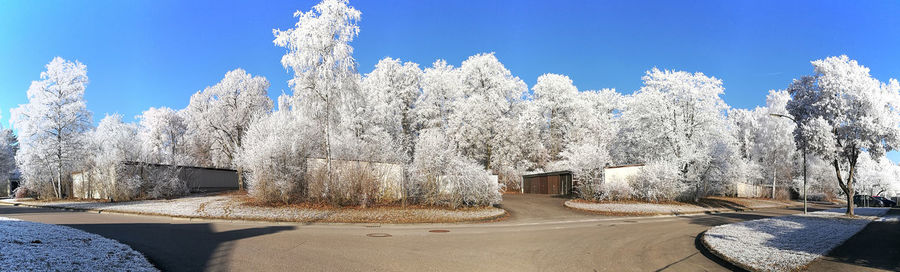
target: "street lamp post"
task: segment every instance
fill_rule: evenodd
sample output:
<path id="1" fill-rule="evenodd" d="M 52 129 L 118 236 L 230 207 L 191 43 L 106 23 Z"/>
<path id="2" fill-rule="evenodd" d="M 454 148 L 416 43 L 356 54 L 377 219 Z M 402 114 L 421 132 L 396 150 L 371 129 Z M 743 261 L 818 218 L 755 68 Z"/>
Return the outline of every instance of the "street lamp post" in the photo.
<path id="1" fill-rule="evenodd" d="M 807 149 L 804 143 L 802 148 L 803 162 L 803 213 L 806 214 L 808 209 L 807 200 Z M 797 123 L 798 129 L 800 128 L 800 124 L 798 123 L 796 119 L 788 115 L 771 113 L 770 116 L 781 117 L 786 118 Z"/>

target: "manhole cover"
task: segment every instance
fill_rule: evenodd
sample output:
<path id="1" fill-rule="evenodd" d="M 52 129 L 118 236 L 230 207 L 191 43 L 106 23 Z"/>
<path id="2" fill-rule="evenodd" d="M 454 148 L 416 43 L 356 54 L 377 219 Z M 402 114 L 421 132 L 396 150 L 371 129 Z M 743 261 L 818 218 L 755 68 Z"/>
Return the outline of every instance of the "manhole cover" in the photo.
<path id="1" fill-rule="evenodd" d="M 450 232 L 449 230 L 437 229 L 435 230 L 430 230 L 427 232 L 436 233 L 446 233 Z"/>
<path id="2" fill-rule="evenodd" d="M 385 233 L 370 233 L 365 236 L 372 237 L 392 237 L 392 235 Z"/>

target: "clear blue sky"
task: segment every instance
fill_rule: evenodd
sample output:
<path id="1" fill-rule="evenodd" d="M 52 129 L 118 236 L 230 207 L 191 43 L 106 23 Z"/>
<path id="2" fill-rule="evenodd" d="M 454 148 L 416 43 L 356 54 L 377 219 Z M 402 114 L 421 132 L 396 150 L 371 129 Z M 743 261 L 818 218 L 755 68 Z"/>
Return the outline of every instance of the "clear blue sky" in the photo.
<path id="1" fill-rule="evenodd" d="M 569 75 L 580 89 L 614 88 L 627 94 L 640 87 L 643 72 L 653 67 L 701 72 L 723 79 L 726 89 L 724 98 L 732 107 L 751 108 L 764 103 L 767 90 L 784 88 L 792 79 L 813 72 L 809 61 L 834 55 L 846 54 L 871 69 L 874 76 L 882 81 L 900 76 L 900 1 L 389 1 L 357 0 L 350 3 L 362 12 L 361 32 L 354 44 L 360 72 L 368 73 L 379 59 L 389 56 L 427 66 L 440 57 L 457 66 L 468 56 L 482 52 L 495 52 L 508 69 L 531 86 L 542 73 L 559 73 Z M 218 82 L 227 71 L 240 67 L 255 75 L 266 76 L 272 84 L 269 93 L 274 99 L 283 91 L 290 92 L 286 83 L 289 75 L 279 62 L 284 50 L 273 45 L 272 28 L 290 29 L 296 21 L 291 14 L 296 10 L 308 10 L 318 1 L 105 1 L 6 1 L 0 1 L 0 110 L 3 126 L 8 126 L 9 109 L 26 101 L 25 90 L 55 55 L 87 64 L 90 81 L 85 95 L 96 122 L 106 114 L 119 112 L 130 119 L 149 107 L 185 108 L 192 93 Z"/>

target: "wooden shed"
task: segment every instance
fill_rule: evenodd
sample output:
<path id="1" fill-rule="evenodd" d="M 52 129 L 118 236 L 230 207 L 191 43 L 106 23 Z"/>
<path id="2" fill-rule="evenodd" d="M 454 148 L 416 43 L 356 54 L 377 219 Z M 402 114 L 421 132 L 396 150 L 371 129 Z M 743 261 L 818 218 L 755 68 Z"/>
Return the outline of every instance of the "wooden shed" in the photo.
<path id="1" fill-rule="evenodd" d="M 558 171 L 552 172 L 523 175 L 523 193 L 532 194 L 543 194 L 566 195 L 573 193 L 574 187 L 571 171 Z"/>

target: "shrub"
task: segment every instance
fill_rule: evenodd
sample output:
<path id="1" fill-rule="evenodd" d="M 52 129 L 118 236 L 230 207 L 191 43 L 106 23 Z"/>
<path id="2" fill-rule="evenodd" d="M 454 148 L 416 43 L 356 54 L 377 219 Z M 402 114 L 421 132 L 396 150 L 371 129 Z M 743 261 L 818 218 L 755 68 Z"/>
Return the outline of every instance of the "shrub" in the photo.
<path id="1" fill-rule="evenodd" d="M 421 204 L 446 206 L 454 208 L 461 206 L 483 206 L 496 204 L 501 201 L 500 186 L 497 181 L 492 179 L 489 172 L 485 170 L 475 161 L 462 157 L 441 131 L 433 128 L 422 132 L 417 140 L 416 147 L 416 152 L 413 165 L 413 174 L 412 191 Z"/>
<path id="2" fill-rule="evenodd" d="M 629 182 L 634 198 L 649 201 L 669 201 L 675 199 L 682 194 L 685 189 L 683 184 L 680 180 L 678 168 L 676 164 L 666 161 L 658 161 L 647 164 L 640 170 L 638 174 L 631 178 Z"/>
<path id="3" fill-rule="evenodd" d="M 316 129 L 306 125 L 299 120 L 297 115 L 288 110 L 280 110 L 258 120 L 251 125 L 245 136 L 241 151 L 239 152 L 237 162 L 246 170 L 247 183 L 250 195 L 260 201 L 265 202 L 277 202 L 288 203 L 306 200 L 307 177 L 306 160 L 313 146 L 307 134 Z"/>

